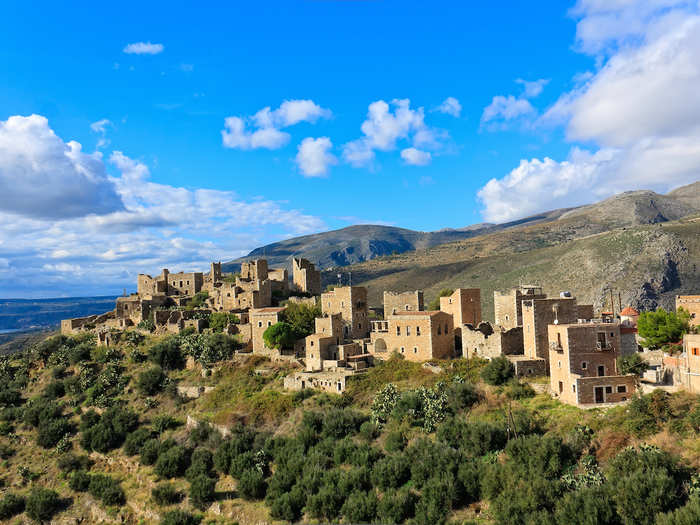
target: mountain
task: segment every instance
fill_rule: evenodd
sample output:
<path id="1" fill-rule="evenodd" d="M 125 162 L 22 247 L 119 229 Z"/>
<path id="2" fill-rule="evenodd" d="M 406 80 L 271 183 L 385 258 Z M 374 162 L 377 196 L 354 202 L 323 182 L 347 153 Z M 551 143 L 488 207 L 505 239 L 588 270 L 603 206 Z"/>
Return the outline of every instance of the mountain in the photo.
<path id="1" fill-rule="evenodd" d="M 237 270 L 242 262 L 260 258 L 266 258 L 270 267 L 291 267 L 291 258 L 300 256 L 308 259 L 322 269 L 330 269 L 369 260 L 381 256 L 423 249 L 492 232 L 504 230 L 528 224 L 535 224 L 552 221 L 568 210 L 564 209 L 539 214 L 503 224 L 482 223 L 457 229 L 444 229 L 433 232 L 423 232 L 383 225 L 356 225 L 337 230 L 298 237 L 270 244 L 253 250 L 246 256 L 223 264 L 223 271 L 228 272 Z"/>

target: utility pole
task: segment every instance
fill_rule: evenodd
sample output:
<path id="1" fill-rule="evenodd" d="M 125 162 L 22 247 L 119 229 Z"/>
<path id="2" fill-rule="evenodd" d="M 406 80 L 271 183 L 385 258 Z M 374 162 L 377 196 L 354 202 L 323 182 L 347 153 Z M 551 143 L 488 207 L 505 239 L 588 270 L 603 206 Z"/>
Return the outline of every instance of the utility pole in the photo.
<path id="1" fill-rule="evenodd" d="M 614 299 L 613 290 L 614 289 L 610 288 L 610 294 L 611 304 L 612 316 L 614 319 L 615 315 L 615 308 Z"/>

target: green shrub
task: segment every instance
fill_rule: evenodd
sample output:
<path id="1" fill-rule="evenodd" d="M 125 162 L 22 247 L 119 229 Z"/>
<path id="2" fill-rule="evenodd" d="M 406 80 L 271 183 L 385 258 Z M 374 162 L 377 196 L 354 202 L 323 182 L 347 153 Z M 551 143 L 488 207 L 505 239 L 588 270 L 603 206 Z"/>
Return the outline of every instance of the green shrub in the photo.
<path id="1" fill-rule="evenodd" d="M 386 491 L 377 506 L 377 515 L 380 523 L 403 523 L 413 516 L 415 512 L 416 497 L 408 488 L 404 488 L 397 491 L 393 490 Z"/>
<path id="2" fill-rule="evenodd" d="M 137 380 L 137 387 L 143 394 L 151 396 L 160 392 L 163 388 L 167 377 L 160 366 L 155 366 L 140 373 Z"/>
<path id="3" fill-rule="evenodd" d="M 416 518 L 416 522 L 420 523 L 441 524 L 445 522 L 447 516 L 451 509 L 453 493 L 453 486 L 448 477 L 436 477 L 429 480 L 423 488 L 421 496 L 418 500 L 415 510 Z"/>
<path id="4" fill-rule="evenodd" d="M 81 419 L 81 445 L 85 450 L 105 453 L 122 446 L 128 434 L 136 429 L 139 423 L 137 414 L 130 410 L 117 407 L 107 409 L 97 420 L 95 413 L 87 412 Z"/>
<path id="5" fill-rule="evenodd" d="M 649 367 L 648 363 L 637 353 L 620 356 L 617 359 L 617 365 L 619 375 L 634 374 L 640 376 L 642 376 Z"/>
<path id="6" fill-rule="evenodd" d="M 291 324 L 284 322 L 279 322 L 267 328 L 263 333 L 263 339 L 267 348 L 284 349 L 292 349 L 295 342 L 302 337 Z"/>
<path id="7" fill-rule="evenodd" d="M 186 478 L 190 481 L 201 475 L 212 477 L 213 461 L 212 453 L 208 449 L 200 447 L 194 450 L 191 456 L 190 465 L 186 472 Z"/>
<path id="8" fill-rule="evenodd" d="M 63 472 L 71 472 L 79 470 L 88 470 L 92 464 L 92 460 L 86 455 L 77 455 L 70 453 L 62 455 L 59 459 L 57 464 L 59 469 Z"/>
<path id="9" fill-rule="evenodd" d="M 101 474 L 94 474 L 90 476 L 90 480 L 88 488 L 89 493 L 94 497 L 101 500 L 106 505 L 122 505 L 125 501 L 124 493 L 116 480 L 109 476 Z"/>
<path id="10" fill-rule="evenodd" d="M 215 480 L 206 475 L 200 475 L 191 480 L 189 496 L 190 503 L 195 507 L 201 510 L 205 509 L 215 498 Z"/>
<path id="11" fill-rule="evenodd" d="M 511 361 L 504 356 L 500 356 L 491 360 L 484 368 L 481 373 L 483 380 L 487 383 L 493 385 L 501 385 L 505 383 L 509 380 L 514 377 L 515 370 Z"/>
<path id="12" fill-rule="evenodd" d="M 700 523 L 700 497 L 696 496 L 691 498 L 686 505 L 666 514 L 658 514 L 655 524 L 658 525 L 695 525 Z"/>
<path id="13" fill-rule="evenodd" d="M 4 443 L 3 443 L 1 444 L 0 445 L 0 459 L 6 460 L 14 456 L 16 452 L 15 449 L 8 445 Z"/>
<path id="14" fill-rule="evenodd" d="M 178 446 L 174 446 L 160 453 L 155 464 L 154 470 L 157 475 L 163 478 L 172 478 L 181 477 L 185 472 L 189 465 L 189 453 L 184 447 Z"/>
<path id="15" fill-rule="evenodd" d="M 385 457 L 376 462 L 372 468 L 371 477 L 372 483 L 379 488 L 383 490 L 389 488 L 398 488 L 405 484 L 411 477 L 411 470 L 410 459 L 402 454 Z"/>
<path id="16" fill-rule="evenodd" d="M 237 487 L 239 493 L 241 497 L 247 500 L 252 500 L 261 499 L 265 496 L 266 490 L 266 485 L 263 474 L 257 469 L 249 469 L 241 474 Z"/>
<path id="17" fill-rule="evenodd" d="M 202 516 L 193 515 L 178 509 L 176 510 L 168 511 L 163 516 L 160 523 L 162 525 L 198 525 L 202 520 Z"/>
<path id="18" fill-rule="evenodd" d="M 42 396 L 48 399 L 57 399 L 63 397 L 65 394 L 65 387 L 63 381 L 53 381 L 47 385 L 42 392 Z"/>
<path id="19" fill-rule="evenodd" d="M 141 427 L 130 433 L 126 437 L 123 446 L 124 453 L 129 456 L 134 456 L 140 454 L 142 447 L 152 436 L 152 431 L 146 427 Z"/>
<path id="20" fill-rule="evenodd" d="M 615 510 L 615 503 L 610 499 L 609 491 L 602 487 L 589 487 L 566 493 L 556 506 L 555 511 L 555 520 L 558 525 L 587 525 L 592 523 L 619 524 L 619 519 Z"/>
<path id="21" fill-rule="evenodd" d="M 360 425 L 360 434 L 363 438 L 369 442 L 373 441 L 375 439 L 379 436 L 380 432 L 379 426 L 375 423 L 371 421 L 366 421 Z"/>
<path id="22" fill-rule="evenodd" d="M 79 492 L 85 492 L 89 489 L 91 477 L 88 473 L 83 470 L 79 470 L 72 472 L 68 479 L 69 479 L 69 487 L 73 490 Z"/>
<path id="23" fill-rule="evenodd" d="M 516 379 L 512 379 L 507 385 L 505 391 L 506 396 L 511 399 L 524 399 L 534 397 L 536 394 L 533 388 L 529 384 L 520 382 Z"/>
<path id="24" fill-rule="evenodd" d="M 170 483 L 165 482 L 157 485 L 152 489 L 152 496 L 154 501 L 161 506 L 165 506 L 179 503 L 182 499 L 182 494 Z"/>
<path id="25" fill-rule="evenodd" d="M 449 387 L 447 392 L 449 404 L 454 411 L 458 411 L 470 408 L 479 401 L 480 396 L 474 385 L 467 382 L 460 381 L 458 382 L 453 382 Z"/>
<path id="26" fill-rule="evenodd" d="M 160 452 L 161 446 L 161 442 L 157 439 L 150 439 L 145 441 L 140 450 L 140 463 L 147 466 L 155 464 L 158 458 Z"/>
<path id="27" fill-rule="evenodd" d="M 64 436 L 73 432 L 73 428 L 70 422 L 67 419 L 61 418 L 59 419 L 49 419 L 43 421 L 39 424 L 36 443 L 43 448 L 53 448 Z"/>
<path id="28" fill-rule="evenodd" d="M 169 336 L 160 341 L 149 349 L 149 360 L 156 364 L 165 370 L 174 370 L 184 368 L 185 364 L 185 360 L 179 345 L 177 336 Z"/>
<path id="29" fill-rule="evenodd" d="M 637 321 L 637 328 L 639 336 L 643 339 L 643 345 L 652 348 L 657 348 L 667 343 L 674 343 L 679 341 L 683 333 L 688 331 L 688 316 L 682 313 L 668 312 L 659 307 L 656 311 L 642 312 Z"/>
<path id="30" fill-rule="evenodd" d="M 407 440 L 402 432 L 398 430 L 388 432 L 384 445 L 385 449 L 389 452 L 398 452 L 403 451 L 407 444 Z"/>
<path id="31" fill-rule="evenodd" d="M 26 502 L 24 497 L 16 495 L 12 493 L 6 493 L 2 499 L 0 499 L 0 520 L 8 520 L 24 511 Z"/>
<path id="32" fill-rule="evenodd" d="M 153 420 L 152 425 L 153 429 L 156 433 L 161 434 L 167 430 L 176 427 L 181 423 L 171 416 L 167 414 L 158 414 Z"/>
<path id="33" fill-rule="evenodd" d="M 377 513 L 378 498 L 374 492 L 354 491 L 348 497 L 341 510 L 341 512 L 347 521 L 351 523 L 372 523 Z"/>
<path id="34" fill-rule="evenodd" d="M 32 519 L 39 522 L 43 522 L 51 520 L 55 514 L 62 509 L 63 503 L 58 495 L 55 491 L 43 488 L 33 488 L 26 501 L 26 513 Z"/>
<path id="35" fill-rule="evenodd" d="M 290 491 L 282 494 L 268 501 L 270 511 L 270 515 L 274 518 L 294 522 L 298 521 L 301 516 L 306 497 L 301 486 L 294 486 Z"/>

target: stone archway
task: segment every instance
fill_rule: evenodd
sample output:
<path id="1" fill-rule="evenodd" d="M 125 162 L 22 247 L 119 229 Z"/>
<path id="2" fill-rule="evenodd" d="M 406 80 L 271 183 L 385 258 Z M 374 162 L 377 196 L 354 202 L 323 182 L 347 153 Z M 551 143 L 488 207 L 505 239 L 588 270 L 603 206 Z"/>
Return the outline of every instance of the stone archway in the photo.
<path id="1" fill-rule="evenodd" d="M 383 339 L 379 338 L 379 339 L 375 340 L 374 347 L 375 353 L 380 353 L 387 352 L 387 347 L 386 343 Z"/>

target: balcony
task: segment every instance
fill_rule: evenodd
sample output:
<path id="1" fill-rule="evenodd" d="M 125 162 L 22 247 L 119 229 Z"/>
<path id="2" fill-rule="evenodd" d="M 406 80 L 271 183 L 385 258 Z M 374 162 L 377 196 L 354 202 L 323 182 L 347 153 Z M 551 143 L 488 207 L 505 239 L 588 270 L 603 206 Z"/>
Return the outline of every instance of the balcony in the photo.
<path id="1" fill-rule="evenodd" d="M 614 348 L 612 344 L 608 342 L 604 342 L 598 341 L 596 344 L 596 350 L 599 351 L 610 351 L 614 350 Z"/>

